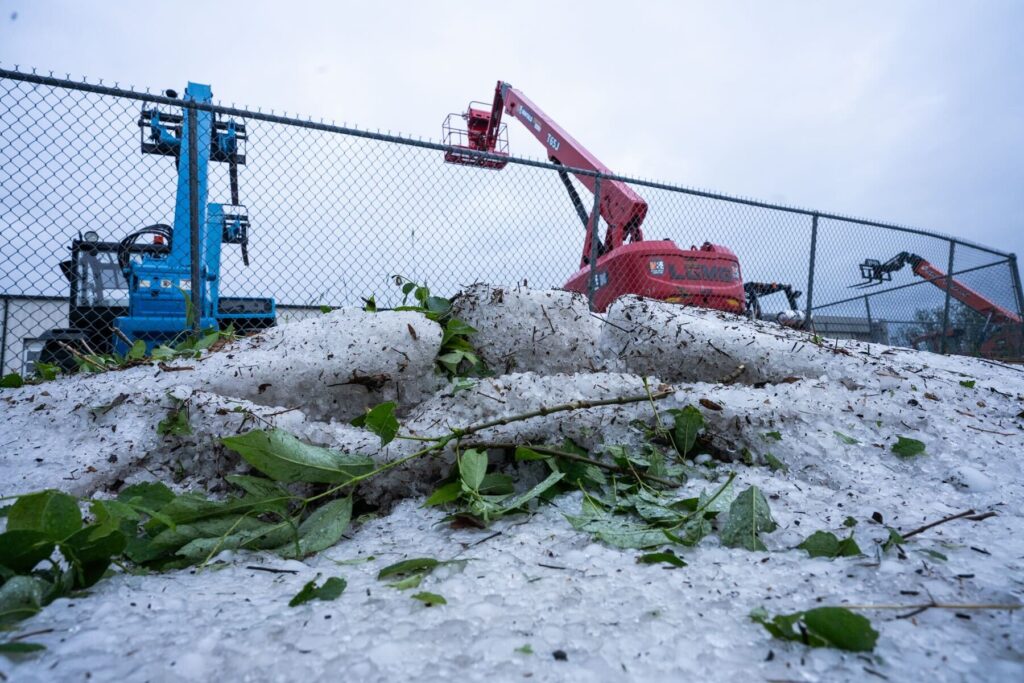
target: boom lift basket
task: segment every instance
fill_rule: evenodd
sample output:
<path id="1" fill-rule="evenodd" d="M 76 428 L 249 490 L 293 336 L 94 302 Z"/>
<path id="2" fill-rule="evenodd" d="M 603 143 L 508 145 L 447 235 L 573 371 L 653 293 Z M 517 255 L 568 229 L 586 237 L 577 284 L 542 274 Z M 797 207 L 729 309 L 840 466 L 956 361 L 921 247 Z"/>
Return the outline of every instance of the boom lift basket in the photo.
<path id="1" fill-rule="evenodd" d="M 491 115 L 491 107 L 481 102 L 471 102 L 466 112 L 461 114 L 453 113 L 448 115 L 442 125 L 443 143 L 453 148 L 445 151 L 445 162 L 497 170 L 506 167 L 507 161 L 503 159 L 488 158 L 467 152 L 485 152 L 495 155 L 507 157 L 509 153 L 507 134 L 507 127 L 503 122 L 499 126 L 493 144 L 489 145 L 487 139 L 487 130 Z"/>

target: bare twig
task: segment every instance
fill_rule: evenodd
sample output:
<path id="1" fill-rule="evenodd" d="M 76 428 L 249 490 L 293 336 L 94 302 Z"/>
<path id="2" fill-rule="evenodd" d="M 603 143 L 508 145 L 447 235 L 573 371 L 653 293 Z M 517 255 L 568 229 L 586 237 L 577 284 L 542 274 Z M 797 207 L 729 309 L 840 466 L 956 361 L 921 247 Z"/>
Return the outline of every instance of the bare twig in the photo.
<path id="1" fill-rule="evenodd" d="M 471 435 L 489 428 L 508 424 L 550 414 L 585 409 L 607 405 L 622 405 L 651 400 L 665 399 L 673 394 L 673 390 L 669 387 L 652 394 L 637 395 L 595 400 L 579 400 L 527 412 L 488 420 L 460 428 L 451 429 L 448 434 L 435 438 L 434 443 L 410 454 L 386 463 L 370 472 L 353 477 L 322 492 L 305 499 L 304 503 L 308 504 L 316 500 L 333 495 L 345 488 L 350 487 L 415 459 L 441 451 L 452 441 L 459 442 L 463 437 Z"/>
<path id="2" fill-rule="evenodd" d="M 514 415 L 497 418 L 465 427 L 451 430 L 451 438 L 458 439 L 489 428 L 526 420 L 555 413 L 585 409 L 609 405 L 622 405 L 650 400 L 661 400 L 667 398 L 674 393 L 670 388 L 649 394 L 637 395 L 595 400 L 579 400 L 548 407 L 543 406 L 536 410 Z"/>
<path id="3" fill-rule="evenodd" d="M 282 569 L 250 565 L 245 568 L 269 573 L 280 574 L 298 574 L 298 570 Z"/>
<path id="4" fill-rule="evenodd" d="M 277 416 L 285 414 L 291 412 L 296 411 L 301 409 L 301 407 L 292 407 L 262 416 L 264 418 L 268 418 Z"/>
<path id="5" fill-rule="evenodd" d="M 928 523 L 901 535 L 904 540 L 921 533 L 934 527 L 942 524 L 962 518 L 968 518 L 977 514 L 975 510 L 971 509 L 966 511 L 951 515 L 936 521 Z"/>
<path id="6" fill-rule="evenodd" d="M 66 351 L 72 354 L 79 362 L 87 365 L 101 368 L 104 370 L 111 370 L 113 368 L 105 363 L 99 361 L 100 356 L 93 356 L 98 360 L 94 361 L 89 359 L 76 349 L 73 347 L 61 341 L 57 341 L 57 344 Z"/>
<path id="7" fill-rule="evenodd" d="M 862 604 L 858 605 L 842 604 L 834 606 L 852 610 L 916 610 L 923 611 L 929 609 L 980 610 L 1001 610 L 1014 611 L 1024 608 L 1024 603 L 983 603 L 979 604 L 963 603 L 941 603 L 933 601 L 925 604 Z"/>
<path id="8" fill-rule="evenodd" d="M 1007 436 L 1014 436 L 1019 435 L 1019 432 L 1015 432 L 1011 433 L 992 430 L 982 428 L 967 424 L 967 427 L 974 430 L 982 432 L 990 433 L 998 435 Z"/>
<path id="9" fill-rule="evenodd" d="M 726 376 L 719 380 L 719 383 L 725 385 L 731 384 L 739 378 L 745 370 L 746 367 L 745 364 L 740 364 L 734 371 L 730 373 Z"/>
<path id="10" fill-rule="evenodd" d="M 116 336 L 117 336 L 131 348 L 135 343 L 130 339 L 117 327 L 113 325 L 112 330 Z"/>
<path id="11" fill-rule="evenodd" d="M 56 629 L 50 628 L 45 628 L 20 634 L 16 636 L 11 637 L 7 642 L 13 642 L 25 639 L 31 637 L 51 633 Z"/>

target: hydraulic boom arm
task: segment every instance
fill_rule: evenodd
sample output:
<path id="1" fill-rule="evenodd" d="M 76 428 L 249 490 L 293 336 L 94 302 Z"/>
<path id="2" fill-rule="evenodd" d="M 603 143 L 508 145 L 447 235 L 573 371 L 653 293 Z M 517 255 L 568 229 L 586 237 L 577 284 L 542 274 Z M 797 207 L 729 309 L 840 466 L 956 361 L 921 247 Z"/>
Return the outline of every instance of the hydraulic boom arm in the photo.
<path id="1" fill-rule="evenodd" d="M 853 287 L 869 287 L 891 280 L 892 273 L 901 270 L 908 262 L 912 267 L 913 273 L 945 291 L 947 275 L 929 262 L 917 255 L 909 252 L 902 252 L 884 263 L 871 259 L 865 260 L 860 266 L 862 278 L 866 281 Z M 1011 323 L 1018 324 L 1023 321 L 1020 316 L 988 299 L 955 279 L 951 279 L 950 296 L 988 319 L 993 324 Z"/>
<path id="2" fill-rule="evenodd" d="M 550 161 L 564 166 L 611 174 L 610 170 L 522 93 L 506 82 L 498 81 L 483 143 L 486 150 L 494 150 L 500 130 L 502 113 L 506 112 L 524 125 L 545 147 Z M 617 180 L 602 179 L 598 212 L 608 225 L 608 231 L 600 250 L 602 254 L 622 246 L 626 241 L 637 242 L 644 240 L 641 225 L 647 213 L 648 204 L 625 183 Z M 594 216 L 587 217 L 583 204 L 563 170 L 562 178 L 587 231 L 580 267 L 588 263 L 595 225 Z M 576 178 L 592 193 L 595 189 L 595 177 L 577 173 Z"/>

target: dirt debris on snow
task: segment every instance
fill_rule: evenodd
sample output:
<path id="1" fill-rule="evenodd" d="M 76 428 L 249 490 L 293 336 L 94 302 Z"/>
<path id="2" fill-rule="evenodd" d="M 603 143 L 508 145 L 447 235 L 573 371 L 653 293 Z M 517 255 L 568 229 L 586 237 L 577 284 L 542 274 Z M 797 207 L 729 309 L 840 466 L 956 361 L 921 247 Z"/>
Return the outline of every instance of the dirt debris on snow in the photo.
<path id="1" fill-rule="evenodd" d="M 1024 677 L 1024 636 L 1019 613 L 971 611 L 967 620 L 939 609 L 905 620 L 890 612 L 866 612 L 881 633 L 876 659 L 773 641 L 746 616 L 756 606 L 784 613 L 825 604 L 1019 603 L 1024 595 L 1024 419 L 1024 372 L 992 363 L 848 341 L 837 342 L 725 314 L 626 297 L 601 316 L 592 315 L 577 294 L 475 285 L 455 300 L 456 314 L 479 330 L 473 341 L 494 374 L 457 393 L 433 369 L 441 334 L 439 326 L 414 313 L 344 310 L 272 330 L 189 364 L 195 369 L 168 373 L 152 365 L 0 392 L 0 495 L 53 487 L 86 496 L 153 476 L 215 493 L 226 474 L 245 468 L 217 440 L 245 428 L 245 410 L 312 443 L 391 461 L 415 450 L 415 442 L 394 441 L 382 450 L 377 437 L 347 421 L 384 399 L 399 402 L 404 432 L 421 436 L 568 401 L 633 395 L 667 382 L 675 391 L 658 409 L 704 404 L 707 428 L 742 486 L 757 485 L 767 496 L 781 529 L 764 537 L 769 554 L 726 549 L 712 536 L 684 555 L 689 566 L 672 572 L 635 564 L 635 553 L 598 545 L 561 519 L 579 509 L 578 495 L 563 496 L 531 517 L 509 519 L 484 532 L 438 526 L 441 513 L 420 509 L 421 498 L 451 466 L 451 455 L 414 462 L 367 482 L 361 494 L 391 513 L 354 530 L 353 538 L 303 563 L 250 553 L 228 554 L 226 570 L 114 577 L 97 585 L 87 599 L 59 599 L 23 626 L 54 631 L 36 638 L 48 651 L 0 669 L 22 681 L 91 674 L 116 679 L 236 678 L 330 680 L 341 668 L 360 680 L 463 677 L 586 680 L 759 677 L 805 680 L 861 680 L 873 671 L 895 680 L 1008 680 Z M 489 441 L 558 442 L 568 436 L 592 450 L 607 444 L 639 445 L 644 437 L 630 422 L 652 419 L 651 405 L 638 403 L 573 411 L 493 428 L 484 434 Z M 415 556 L 471 559 L 464 569 L 430 577 L 428 589 L 446 595 L 449 605 L 429 609 L 374 580 L 375 572 L 392 561 Z M 853 532 L 868 557 L 826 561 L 791 549 L 815 530 L 839 531 L 846 516 L 859 520 Z M 870 521 L 875 515 L 903 531 L 966 509 L 998 513 L 984 522 L 956 521 L 922 534 L 906 546 L 906 557 L 871 554 L 886 530 Z M 289 610 L 282 604 L 317 573 L 346 576 L 350 588 L 338 601 Z M 189 408 L 192 436 L 160 437 L 155 425 L 183 400 Z M 900 460 L 890 450 L 898 435 L 923 441 L 925 455 Z M 289 568 L 298 574 L 268 575 L 245 568 L 258 563 Z M 787 467 L 785 472 L 759 466 L 768 452 Z M 708 482 L 693 480 L 684 491 L 695 496 Z M 332 561 L 371 557 L 375 560 L 342 566 Z M 515 652 L 529 642 L 536 656 Z"/>

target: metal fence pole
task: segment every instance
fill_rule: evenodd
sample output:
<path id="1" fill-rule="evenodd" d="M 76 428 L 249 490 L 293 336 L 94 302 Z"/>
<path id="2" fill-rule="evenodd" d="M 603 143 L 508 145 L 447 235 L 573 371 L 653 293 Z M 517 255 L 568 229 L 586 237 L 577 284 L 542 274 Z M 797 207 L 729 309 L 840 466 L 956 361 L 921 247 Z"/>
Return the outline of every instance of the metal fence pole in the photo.
<path id="1" fill-rule="evenodd" d="M 1009 259 L 1009 264 L 1011 271 L 1011 279 L 1014 286 L 1018 315 L 1024 318 L 1024 290 L 1022 286 L 1018 268 L 1017 259 L 1015 254 L 1010 254 Z M 1016 336 L 1018 343 L 1016 353 L 1018 357 L 1024 357 L 1024 323 L 1018 323 L 1018 332 Z"/>
<path id="2" fill-rule="evenodd" d="M 818 225 L 819 215 L 816 213 L 812 215 L 812 225 L 807 292 L 805 316 L 806 323 L 812 331 L 814 328 L 811 314 L 813 303 L 813 289 L 814 283 Z"/>
<path id="3" fill-rule="evenodd" d="M 10 298 L 3 296 L 3 304 L 2 327 L 0 327 L 0 375 L 4 374 L 6 358 L 8 329 L 9 309 Z"/>
<path id="4" fill-rule="evenodd" d="M 864 295 L 864 300 L 868 325 L 868 334 L 870 342 L 875 342 L 875 336 L 873 326 L 869 295 Z"/>
<path id="5" fill-rule="evenodd" d="M 200 333 L 202 315 L 200 295 L 201 290 L 199 253 L 200 247 L 199 221 L 198 172 L 198 144 L 197 113 L 194 106 L 190 106 L 187 113 L 189 133 L 188 140 L 189 197 L 191 284 L 191 301 L 192 329 L 197 338 Z"/>
<path id="6" fill-rule="evenodd" d="M 947 350 L 949 318 L 951 301 L 951 290 L 953 278 L 952 275 L 954 267 L 955 250 L 956 242 L 951 240 L 949 244 L 949 252 L 945 291 L 945 297 L 943 317 L 940 332 L 941 336 L 940 349 L 940 353 L 946 354 Z"/>
<path id="7" fill-rule="evenodd" d="M 1017 259 L 1015 254 L 1010 254 L 1008 259 L 1011 272 L 1011 277 L 1015 292 L 1015 298 L 1017 307 L 1017 311 L 1020 316 L 1024 317 L 1024 290 L 1022 290 L 1022 286 L 1018 268 Z"/>
<path id="8" fill-rule="evenodd" d="M 600 215 L 601 181 L 601 175 L 595 176 L 594 197 L 594 201 L 590 219 L 591 230 L 590 259 L 590 273 L 588 287 L 588 292 L 589 306 L 592 311 L 596 310 L 596 305 L 595 301 L 597 286 L 597 280 L 596 265 L 599 253 L 599 241 L 598 230 Z"/>

